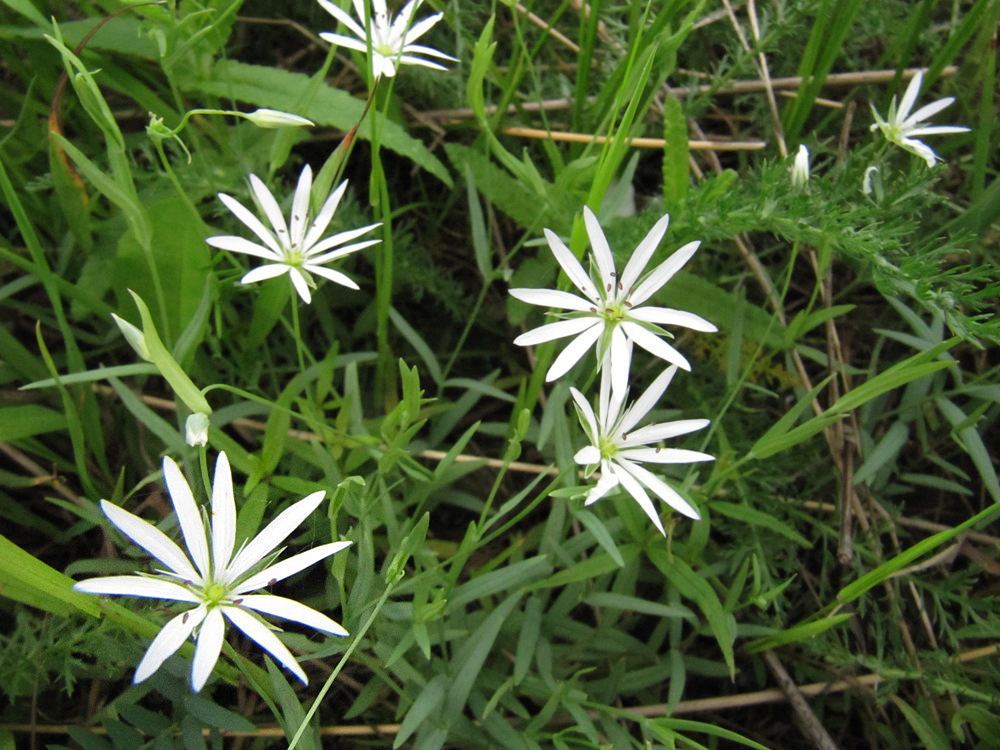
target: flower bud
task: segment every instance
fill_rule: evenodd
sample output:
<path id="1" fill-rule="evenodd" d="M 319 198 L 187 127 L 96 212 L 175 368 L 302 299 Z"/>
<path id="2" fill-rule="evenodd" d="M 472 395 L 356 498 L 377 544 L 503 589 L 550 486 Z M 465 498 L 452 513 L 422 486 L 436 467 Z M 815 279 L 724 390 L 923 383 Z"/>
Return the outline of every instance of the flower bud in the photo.
<path id="1" fill-rule="evenodd" d="M 259 127 L 264 128 L 275 128 L 309 126 L 313 126 L 315 124 L 307 119 L 299 116 L 271 109 L 263 108 L 254 111 L 243 116 Z"/>
<path id="2" fill-rule="evenodd" d="M 186 419 L 185 430 L 185 440 L 189 446 L 204 446 L 208 443 L 209 416 L 201 412 L 192 414 Z"/>
<path id="3" fill-rule="evenodd" d="M 145 335 L 140 329 L 127 321 L 112 313 L 112 317 L 123 335 L 130 345 L 141 358 L 148 362 L 152 362 L 145 340 Z"/>

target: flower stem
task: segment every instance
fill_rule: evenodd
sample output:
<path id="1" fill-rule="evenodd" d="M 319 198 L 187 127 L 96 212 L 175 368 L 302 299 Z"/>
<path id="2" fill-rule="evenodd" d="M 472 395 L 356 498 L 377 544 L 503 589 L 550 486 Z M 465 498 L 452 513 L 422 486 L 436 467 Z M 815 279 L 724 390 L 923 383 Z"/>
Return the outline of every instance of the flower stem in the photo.
<path id="1" fill-rule="evenodd" d="M 342 656 L 340 660 L 327 679 L 304 717 L 289 745 L 287 750 L 294 750 L 311 719 L 342 669 L 372 624 L 395 587 L 395 580 L 388 585 L 369 616 L 361 628 L 356 634 L 352 642 Z"/>

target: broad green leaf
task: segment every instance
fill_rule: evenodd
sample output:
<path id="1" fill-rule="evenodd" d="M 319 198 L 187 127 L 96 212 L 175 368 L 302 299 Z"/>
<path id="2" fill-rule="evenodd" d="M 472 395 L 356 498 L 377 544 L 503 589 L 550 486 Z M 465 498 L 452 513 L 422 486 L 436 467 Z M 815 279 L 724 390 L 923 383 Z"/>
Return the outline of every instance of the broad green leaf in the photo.
<path id="1" fill-rule="evenodd" d="M 100 611 L 95 597 L 72 590 L 73 580 L 41 561 L 0 534 L 0 595 L 64 616 L 69 615 L 73 608 L 96 617 Z"/>

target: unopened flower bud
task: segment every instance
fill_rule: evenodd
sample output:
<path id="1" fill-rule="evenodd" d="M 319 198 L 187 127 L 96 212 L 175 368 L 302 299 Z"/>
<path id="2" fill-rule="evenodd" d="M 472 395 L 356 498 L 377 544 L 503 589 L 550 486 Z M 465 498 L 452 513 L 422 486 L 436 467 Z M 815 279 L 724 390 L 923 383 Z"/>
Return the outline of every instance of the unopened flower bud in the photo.
<path id="1" fill-rule="evenodd" d="M 187 418 L 185 426 L 185 439 L 188 445 L 193 446 L 205 446 L 208 441 L 209 420 L 208 415 L 201 413 L 193 413 Z"/>
<path id="2" fill-rule="evenodd" d="M 143 360 L 150 362 L 152 361 L 145 341 L 144 333 L 138 328 L 127 321 L 112 313 L 112 317 L 116 323 L 119 329 L 130 345 Z"/>
<path id="3" fill-rule="evenodd" d="M 303 117 L 271 109 L 262 108 L 250 113 L 244 114 L 245 118 L 261 128 L 277 128 L 290 127 L 313 126 L 314 123 Z"/>

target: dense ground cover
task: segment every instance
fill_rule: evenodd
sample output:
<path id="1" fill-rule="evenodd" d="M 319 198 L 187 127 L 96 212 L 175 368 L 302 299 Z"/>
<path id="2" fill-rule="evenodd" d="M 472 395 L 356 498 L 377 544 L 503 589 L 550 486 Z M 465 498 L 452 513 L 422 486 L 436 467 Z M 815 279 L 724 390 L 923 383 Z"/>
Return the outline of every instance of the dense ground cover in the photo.
<path id="1" fill-rule="evenodd" d="M 5 747 L 470 747 L 995 747 L 1000 733 L 997 431 L 998 165 L 996 0 L 633 3 L 425 1 L 392 29 L 371 4 L 220 0 L 153 4 L 3 1 L 0 12 L 0 624 L 0 742 Z M 180 561 L 150 524 L 188 550 Z M 147 574 L 73 589 L 76 581 Z"/>

